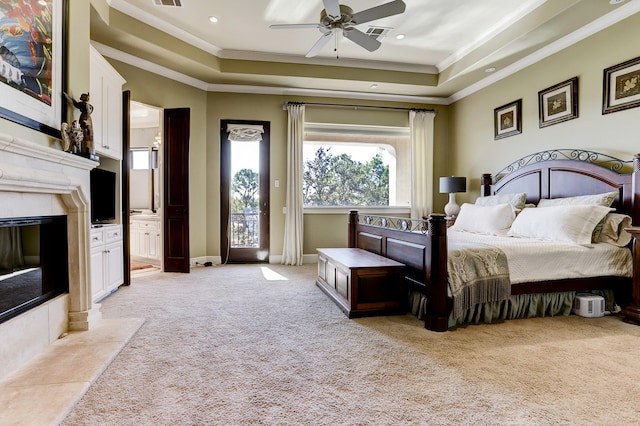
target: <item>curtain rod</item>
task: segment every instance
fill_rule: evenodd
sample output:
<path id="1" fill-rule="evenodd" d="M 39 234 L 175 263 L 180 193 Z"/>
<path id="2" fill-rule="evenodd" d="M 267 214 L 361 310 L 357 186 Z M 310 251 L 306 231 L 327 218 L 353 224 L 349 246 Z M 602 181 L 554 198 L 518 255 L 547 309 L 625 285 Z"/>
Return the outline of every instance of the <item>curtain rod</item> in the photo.
<path id="1" fill-rule="evenodd" d="M 439 111 L 436 109 L 406 108 L 407 107 L 394 107 L 378 106 L 366 105 L 344 104 L 321 103 L 317 103 L 295 102 L 283 102 L 283 110 L 286 110 L 289 104 L 296 105 L 304 105 L 318 107 L 339 107 L 343 108 L 364 109 L 390 110 L 407 111 L 419 111 L 432 112 L 436 113 Z"/>

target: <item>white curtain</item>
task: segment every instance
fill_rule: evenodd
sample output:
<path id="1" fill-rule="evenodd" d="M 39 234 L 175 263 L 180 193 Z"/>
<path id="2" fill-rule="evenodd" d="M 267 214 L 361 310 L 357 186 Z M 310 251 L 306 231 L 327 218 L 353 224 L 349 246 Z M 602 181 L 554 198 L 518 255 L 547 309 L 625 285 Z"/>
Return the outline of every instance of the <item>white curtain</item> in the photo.
<path id="1" fill-rule="evenodd" d="M 409 115 L 412 157 L 411 208 L 411 218 L 421 218 L 432 212 L 433 208 L 433 156 L 434 134 L 433 133 L 435 112 L 427 111 L 411 110 Z"/>
<path id="2" fill-rule="evenodd" d="M 281 263 L 291 265 L 302 265 L 303 259 L 303 152 L 305 106 L 301 104 L 287 103 L 288 119 L 287 144 L 287 178 L 285 216 L 285 226 L 283 250 Z"/>

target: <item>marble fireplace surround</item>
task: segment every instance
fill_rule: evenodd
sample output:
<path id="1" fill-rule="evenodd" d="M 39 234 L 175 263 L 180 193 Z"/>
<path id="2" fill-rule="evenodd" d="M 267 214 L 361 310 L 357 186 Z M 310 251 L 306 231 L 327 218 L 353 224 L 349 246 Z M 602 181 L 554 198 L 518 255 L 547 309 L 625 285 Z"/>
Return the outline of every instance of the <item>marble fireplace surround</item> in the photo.
<path id="1" fill-rule="evenodd" d="M 89 182 L 90 170 L 97 166 L 96 162 L 46 146 L 0 133 L 0 218 L 7 218 L 55 215 L 67 215 L 69 274 L 69 291 L 0 325 L 0 379 L 7 376 L 42 351 L 51 343 L 67 332 L 88 330 L 101 319 L 99 304 L 92 304 L 89 260 L 90 250 Z"/>

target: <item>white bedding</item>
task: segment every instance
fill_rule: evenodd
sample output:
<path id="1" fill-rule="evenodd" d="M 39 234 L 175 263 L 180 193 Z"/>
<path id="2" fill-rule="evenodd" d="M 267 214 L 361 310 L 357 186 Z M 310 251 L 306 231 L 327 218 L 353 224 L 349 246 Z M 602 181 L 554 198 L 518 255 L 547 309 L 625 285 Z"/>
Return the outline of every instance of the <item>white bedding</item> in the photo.
<path id="1" fill-rule="evenodd" d="M 632 277 L 632 257 L 629 248 L 622 248 L 606 243 L 583 245 L 551 242 L 525 238 L 507 237 L 477 234 L 449 229 L 447 233 L 448 239 L 456 243 L 467 241 L 487 244 L 501 248 L 507 257 L 511 284 L 549 280 L 603 276 L 615 276 Z"/>

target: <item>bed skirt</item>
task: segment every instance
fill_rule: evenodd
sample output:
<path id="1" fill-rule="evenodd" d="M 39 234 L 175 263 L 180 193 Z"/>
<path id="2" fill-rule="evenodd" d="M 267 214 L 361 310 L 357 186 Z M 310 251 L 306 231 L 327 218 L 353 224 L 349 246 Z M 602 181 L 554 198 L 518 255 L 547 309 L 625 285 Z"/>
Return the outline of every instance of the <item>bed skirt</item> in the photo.
<path id="1" fill-rule="evenodd" d="M 576 291 L 565 292 L 513 295 L 508 300 L 478 304 L 468 309 L 456 320 L 449 316 L 449 328 L 466 324 L 494 323 L 512 319 L 566 315 L 570 315 Z M 426 311 L 426 296 L 415 290 L 411 290 L 408 296 L 408 305 L 410 312 L 423 321 Z M 604 297 L 606 309 L 612 312 L 615 304 L 613 290 L 595 290 L 590 292 Z"/>

